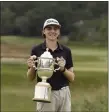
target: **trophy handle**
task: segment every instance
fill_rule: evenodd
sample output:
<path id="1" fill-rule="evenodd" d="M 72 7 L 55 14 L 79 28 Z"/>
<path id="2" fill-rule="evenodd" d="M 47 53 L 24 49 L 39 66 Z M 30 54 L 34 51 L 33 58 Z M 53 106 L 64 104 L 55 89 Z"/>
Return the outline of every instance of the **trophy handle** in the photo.
<path id="1" fill-rule="evenodd" d="M 55 69 L 54 68 L 54 72 L 55 72 L 61 68 L 59 67 Z M 54 64 L 57 65 L 59 64 L 55 62 Z"/>
<path id="2" fill-rule="evenodd" d="M 35 66 L 35 63 L 38 63 L 38 60 L 34 60 L 34 65 L 32 66 L 36 69 L 35 70 L 39 69 Z"/>

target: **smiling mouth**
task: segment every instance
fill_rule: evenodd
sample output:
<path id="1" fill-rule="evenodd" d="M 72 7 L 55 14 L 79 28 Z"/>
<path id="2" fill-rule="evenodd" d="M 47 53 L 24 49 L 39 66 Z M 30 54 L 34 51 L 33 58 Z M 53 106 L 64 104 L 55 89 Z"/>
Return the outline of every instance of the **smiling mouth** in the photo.
<path id="1" fill-rule="evenodd" d="M 50 35 L 51 37 L 55 37 L 55 35 Z"/>

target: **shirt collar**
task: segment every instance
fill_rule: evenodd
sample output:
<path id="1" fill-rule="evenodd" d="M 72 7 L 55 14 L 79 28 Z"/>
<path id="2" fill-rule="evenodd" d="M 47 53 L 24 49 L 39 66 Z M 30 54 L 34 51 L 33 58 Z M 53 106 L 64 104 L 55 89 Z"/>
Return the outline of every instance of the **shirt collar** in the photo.
<path id="1" fill-rule="evenodd" d="M 59 47 L 55 50 L 63 50 L 63 48 L 61 44 L 58 43 L 60 42 L 57 42 L 58 46 Z M 45 51 L 46 47 L 46 42 L 45 40 L 42 44 L 42 49 L 44 49 Z"/>

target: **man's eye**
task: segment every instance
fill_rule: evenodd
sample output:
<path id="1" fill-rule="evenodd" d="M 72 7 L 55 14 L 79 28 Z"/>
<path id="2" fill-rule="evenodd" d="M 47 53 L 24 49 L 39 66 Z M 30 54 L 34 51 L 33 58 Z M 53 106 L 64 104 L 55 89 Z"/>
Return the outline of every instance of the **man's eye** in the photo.
<path id="1" fill-rule="evenodd" d="M 57 27 L 47 27 L 47 30 L 53 30 L 51 29 L 56 30 L 59 28 Z"/>
<path id="2" fill-rule="evenodd" d="M 51 27 L 47 27 L 48 30 L 51 30 Z"/>
<path id="3" fill-rule="evenodd" d="M 57 30 L 57 27 L 54 27 L 54 30 Z"/>

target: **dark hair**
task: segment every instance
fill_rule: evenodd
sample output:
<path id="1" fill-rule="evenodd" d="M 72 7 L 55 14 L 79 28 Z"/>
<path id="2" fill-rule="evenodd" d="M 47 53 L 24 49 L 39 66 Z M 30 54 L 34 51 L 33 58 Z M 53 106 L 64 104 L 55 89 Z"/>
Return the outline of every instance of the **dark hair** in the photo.
<path id="1" fill-rule="evenodd" d="M 42 37 L 46 38 L 45 34 L 42 33 Z"/>

